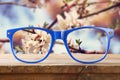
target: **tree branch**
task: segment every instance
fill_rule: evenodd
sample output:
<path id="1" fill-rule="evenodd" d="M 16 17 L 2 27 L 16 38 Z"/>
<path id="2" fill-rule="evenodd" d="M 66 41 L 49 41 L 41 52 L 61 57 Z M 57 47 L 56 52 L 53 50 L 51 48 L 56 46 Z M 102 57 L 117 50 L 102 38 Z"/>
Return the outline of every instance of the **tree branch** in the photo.
<path id="1" fill-rule="evenodd" d="M 93 16 L 98 14 L 112 9 L 116 7 L 119 7 L 120 5 L 120 3 L 118 3 L 114 5 L 107 8 L 101 10 L 97 12 L 92 13 L 82 17 L 79 17 L 79 19 L 87 18 L 88 17 Z"/>
<path id="2" fill-rule="evenodd" d="M 0 5 L 13 5 L 25 7 L 30 8 L 36 8 L 32 6 L 27 6 L 26 4 L 22 4 L 14 2 L 0 2 Z"/>
<path id="3" fill-rule="evenodd" d="M 85 6 L 88 0 L 85 0 L 83 3 L 82 8 L 79 9 L 81 9 L 80 13 L 80 17 L 82 17 L 83 13 L 84 15 Z"/>
<path id="4" fill-rule="evenodd" d="M 56 22 L 57 24 L 57 17 L 47 28 L 47 29 L 51 29 Z"/>
<path id="5" fill-rule="evenodd" d="M 9 40 L 7 39 L 0 39 L 0 42 L 3 43 L 9 42 Z"/>
<path id="6" fill-rule="evenodd" d="M 92 13 L 85 16 L 84 16 L 81 17 L 81 16 L 77 19 L 82 19 L 87 18 L 91 16 L 97 15 L 98 14 L 112 9 L 116 7 L 119 7 L 120 5 L 120 3 L 118 3 L 114 5 L 107 8 L 101 10 L 97 12 Z M 57 24 L 57 19 L 55 19 L 47 28 L 47 29 L 51 29 L 56 22 Z M 86 3 L 89 4 L 98 4 L 98 2 L 93 2 L 91 3 Z M 75 4 L 72 5 L 75 6 Z M 104 2 L 99 2 L 102 3 Z M 107 0 L 107 2 L 108 2 L 108 1 Z M 106 3 L 106 2 L 105 1 L 105 3 Z"/>

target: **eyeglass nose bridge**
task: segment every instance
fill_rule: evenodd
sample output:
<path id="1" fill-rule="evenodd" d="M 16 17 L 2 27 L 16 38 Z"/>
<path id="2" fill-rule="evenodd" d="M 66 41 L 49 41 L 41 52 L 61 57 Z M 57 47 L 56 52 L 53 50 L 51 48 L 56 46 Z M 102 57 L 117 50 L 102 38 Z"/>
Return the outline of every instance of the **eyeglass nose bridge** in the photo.
<path id="1" fill-rule="evenodd" d="M 55 40 L 56 39 L 63 39 L 63 31 L 54 31 Z"/>

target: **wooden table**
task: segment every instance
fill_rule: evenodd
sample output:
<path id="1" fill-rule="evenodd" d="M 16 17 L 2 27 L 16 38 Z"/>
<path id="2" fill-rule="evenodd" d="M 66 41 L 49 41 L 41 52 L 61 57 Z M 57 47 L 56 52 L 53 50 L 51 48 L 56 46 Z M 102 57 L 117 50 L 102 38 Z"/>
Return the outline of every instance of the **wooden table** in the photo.
<path id="1" fill-rule="evenodd" d="M 52 54 L 44 61 L 40 63 L 36 64 L 26 64 L 18 61 L 14 58 L 12 54 L 0 54 L 0 80 L 120 80 L 120 55 L 118 54 L 109 54 L 103 61 L 96 64 L 87 65 L 76 62 L 71 59 L 68 55 L 62 54 Z"/>

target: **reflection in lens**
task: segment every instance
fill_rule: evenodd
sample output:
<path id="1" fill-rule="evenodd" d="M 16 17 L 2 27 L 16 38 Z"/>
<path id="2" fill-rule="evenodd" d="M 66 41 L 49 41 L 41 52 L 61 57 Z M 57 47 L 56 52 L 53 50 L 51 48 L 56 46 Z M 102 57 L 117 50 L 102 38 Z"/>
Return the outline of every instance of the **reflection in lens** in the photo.
<path id="1" fill-rule="evenodd" d="M 82 29 L 76 30 L 70 33 L 69 34 L 67 38 L 67 42 L 69 47 L 69 51 L 71 52 L 72 56 L 78 60 L 85 61 L 91 61 L 98 60 L 103 57 L 106 51 L 107 41 L 107 37 L 105 32 L 99 29 L 87 28 Z"/>
<path id="2" fill-rule="evenodd" d="M 36 61 L 43 59 L 45 57 L 49 50 L 51 41 L 51 37 L 50 34 L 44 31 L 36 29 L 26 29 L 22 30 L 16 31 L 13 37 L 13 49 L 14 53 L 16 56 L 18 58 L 25 61 L 31 61 L 29 62 Z"/>

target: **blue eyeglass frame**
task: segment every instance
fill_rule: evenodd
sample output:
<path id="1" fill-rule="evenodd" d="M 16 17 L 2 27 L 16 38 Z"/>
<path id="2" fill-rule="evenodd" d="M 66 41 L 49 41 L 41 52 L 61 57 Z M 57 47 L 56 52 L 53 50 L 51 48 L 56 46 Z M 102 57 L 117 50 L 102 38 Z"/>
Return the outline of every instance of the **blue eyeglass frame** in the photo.
<path id="1" fill-rule="evenodd" d="M 37 63 L 42 61 L 46 59 L 49 55 L 52 49 L 52 47 L 53 47 L 56 40 L 57 39 L 62 39 L 64 43 L 64 44 L 66 47 L 68 53 L 72 59 L 78 62 L 85 64 L 90 64 L 98 62 L 103 60 L 107 55 L 110 45 L 110 40 L 114 35 L 114 30 L 109 28 L 105 28 L 98 26 L 100 27 L 96 26 L 98 27 L 94 26 L 83 26 L 78 28 L 74 28 L 69 30 L 61 31 L 56 31 L 50 30 L 43 28 L 42 28 L 31 26 L 32 27 L 27 27 L 19 28 L 11 29 L 7 30 L 7 37 L 9 38 L 11 46 L 12 51 L 15 58 L 20 61 L 26 63 Z M 97 60 L 91 61 L 89 61 L 85 62 L 87 61 L 82 61 L 75 58 L 74 57 L 69 50 L 67 42 L 67 38 L 68 34 L 72 32 L 73 31 L 82 29 L 86 29 L 85 28 L 89 29 L 88 28 L 98 29 L 104 31 L 106 33 L 108 42 L 106 48 L 106 50 L 104 56 Z M 45 57 L 39 60 L 32 62 L 28 61 L 24 61 L 24 60 L 18 58 L 15 54 L 13 50 L 13 44 L 12 46 L 13 43 L 12 38 L 13 40 L 14 33 L 19 30 L 20 30 L 24 29 L 22 30 L 27 29 L 35 29 L 42 30 L 50 34 L 52 39 L 49 51 L 48 52 L 45 56 Z"/>

